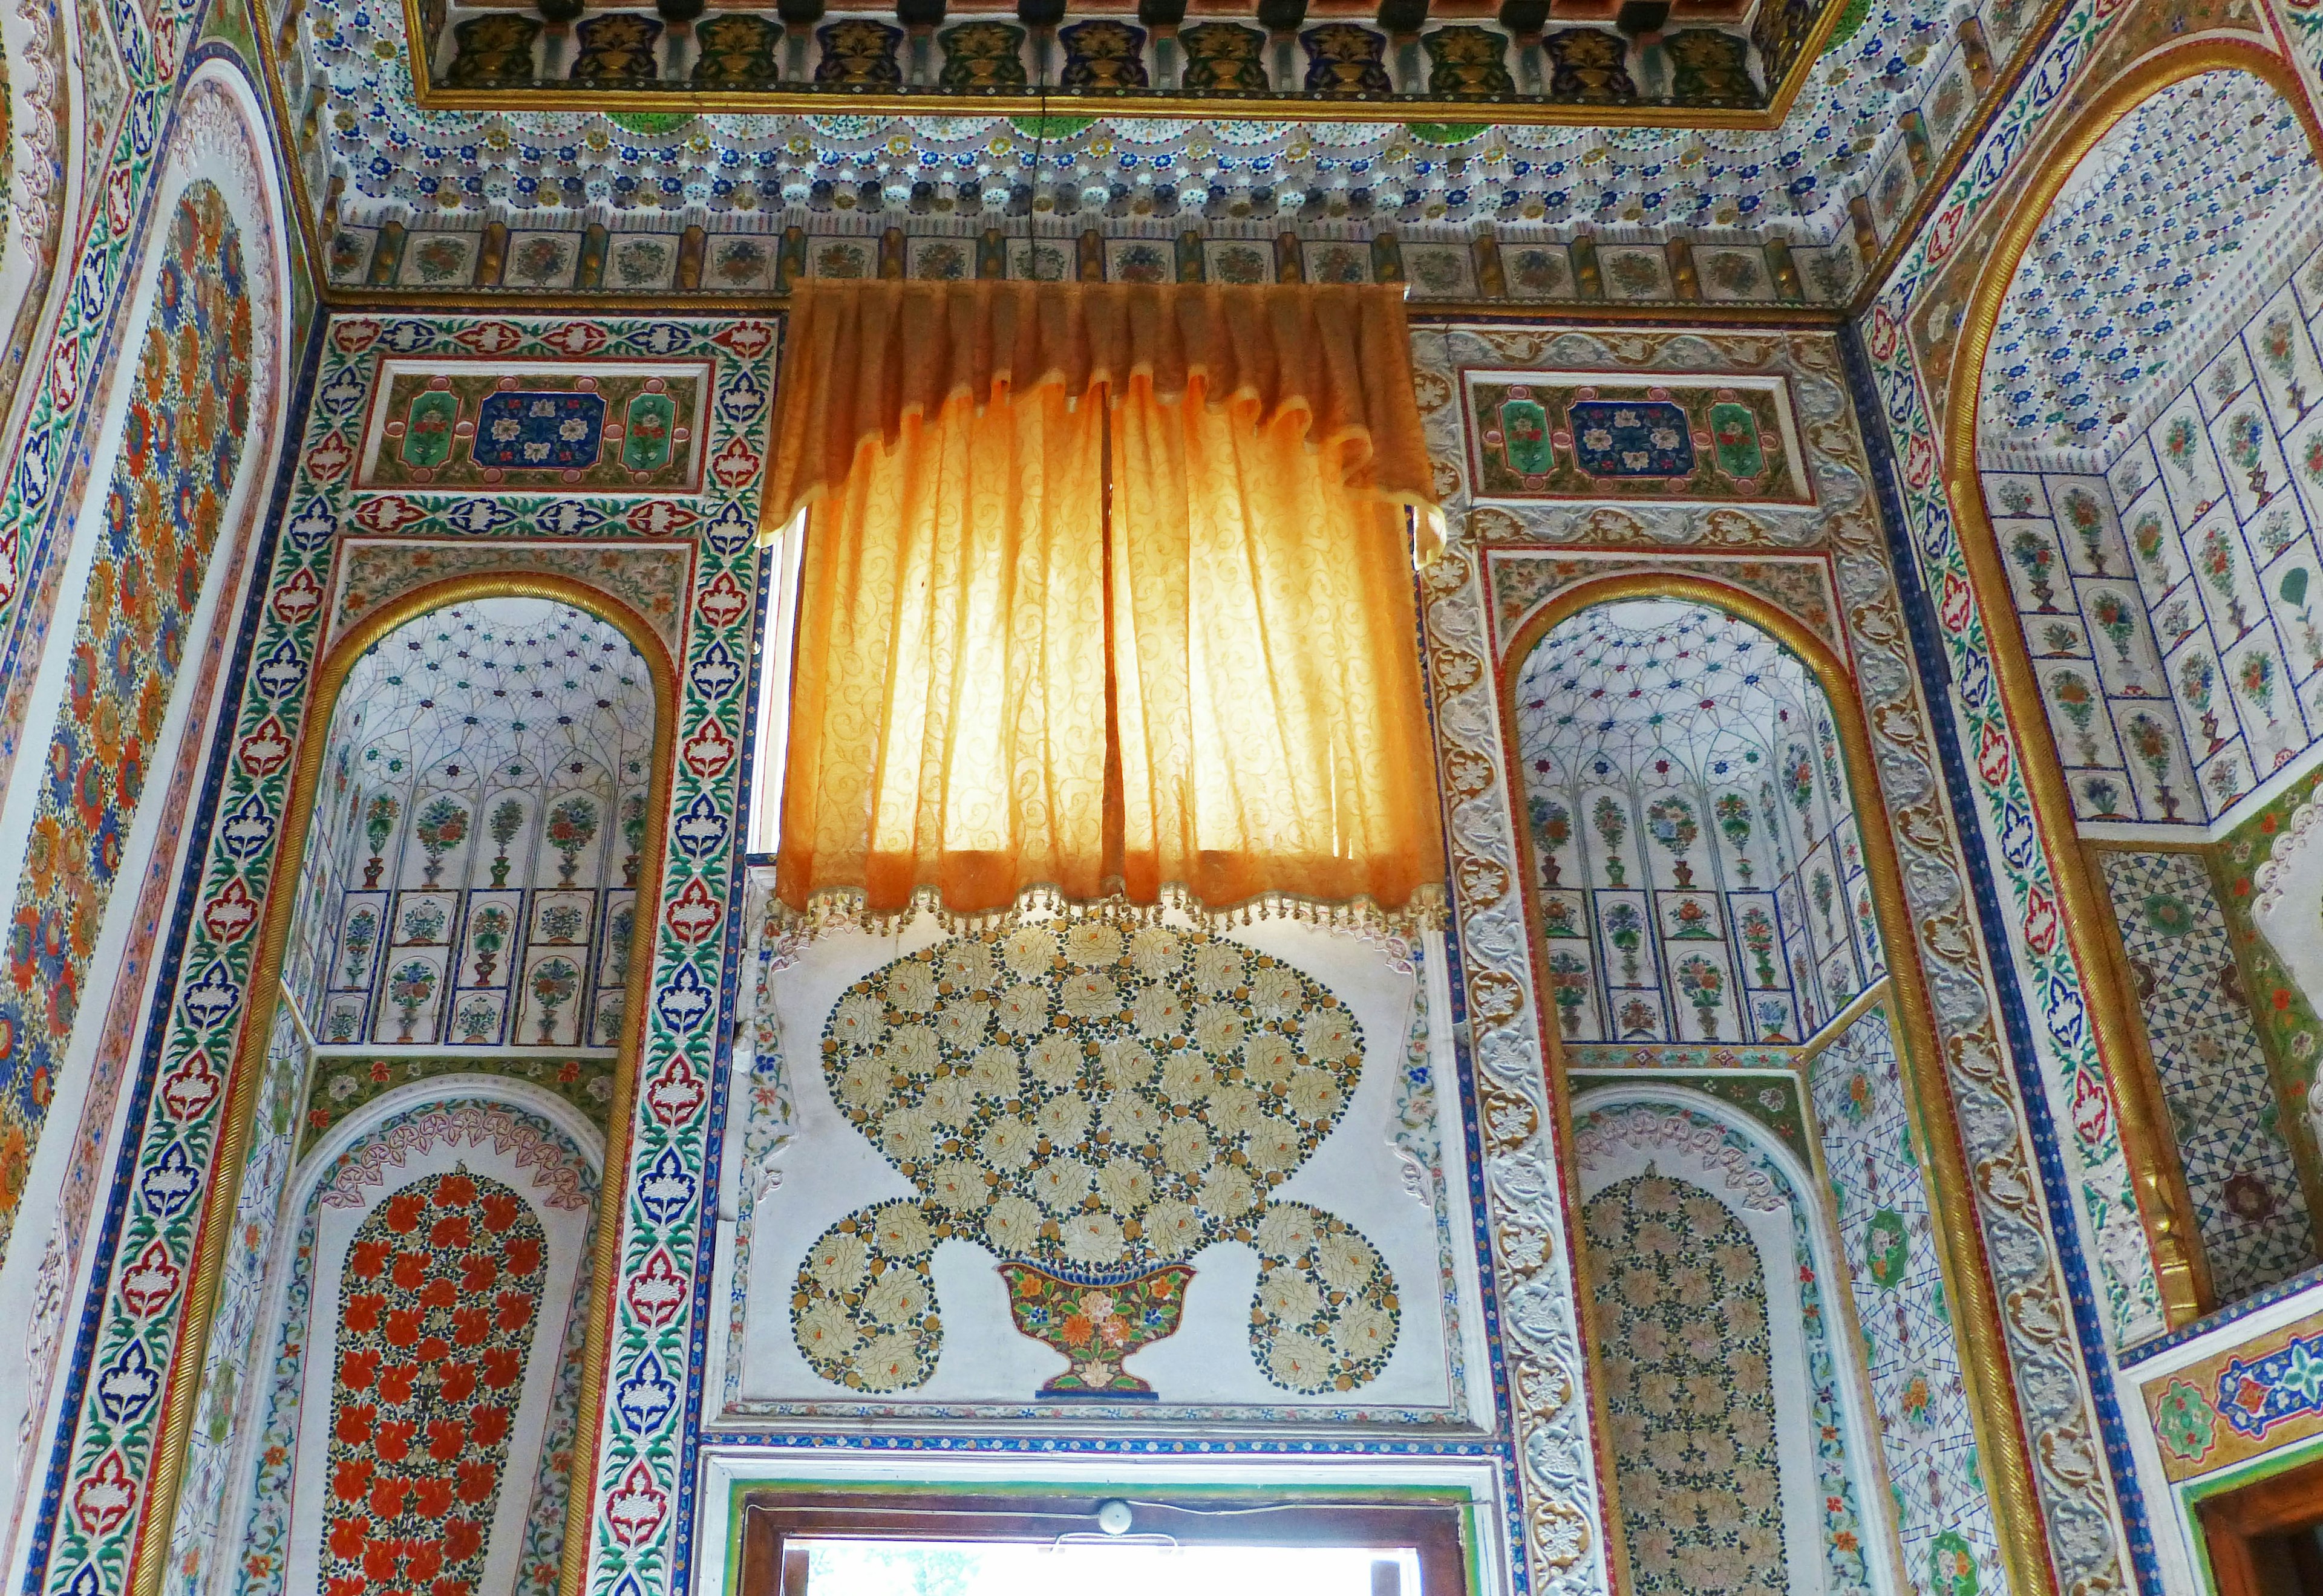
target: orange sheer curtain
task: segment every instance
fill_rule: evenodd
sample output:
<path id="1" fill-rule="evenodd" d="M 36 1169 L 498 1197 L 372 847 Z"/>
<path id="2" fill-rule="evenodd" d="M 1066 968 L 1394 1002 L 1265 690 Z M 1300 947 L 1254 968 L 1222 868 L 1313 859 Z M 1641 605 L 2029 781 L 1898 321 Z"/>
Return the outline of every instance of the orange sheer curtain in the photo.
<path id="1" fill-rule="evenodd" d="M 1180 885 L 1203 904 L 1231 905 L 1272 892 L 1323 902 L 1361 900 L 1398 910 L 1442 876 L 1442 851 L 1416 651 L 1412 576 L 1400 508 L 1348 488 L 1340 448 L 1309 448 L 1308 416 L 1290 407 L 1267 418 L 1248 398 L 1212 408 L 1198 376 L 1174 403 L 1135 379 L 1114 410 L 1113 607 L 1125 887 L 1133 901 L 1152 902 L 1164 885 Z"/>
<path id="2" fill-rule="evenodd" d="M 1078 898 L 1101 894 L 1106 749 L 1100 408 L 1068 405 L 1061 385 L 1049 382 L 1021 397 L 1001 392 L 983 406 L 962 395 L 931 417 L 909 417 L 893 450 L 868 437 L 840 491 L 813 506 L 804 549 L 777 894 L 796 907 L 819 892 L 861 889 L 873 910 L 900 909 L 924 885 L 957 910 L 1005 906 L 1031 886 L 1050 884 Z"/>
<path id="3" fill-rule="evenodd" d="M 1424 500 L 1428 484 L 1400 298 L 1390 289 L 885 283 L 810 286 L 794 299 L 766 517 L 771 530 L 808 504 L 776 891 L 793 910 L 834 896 L 886 914 L 926 894 L 958 913 L 1005 909 L 1039 885 L 1081 902 L 1111 894 L 1223 911 L 1271 894 L 1403 914 L 1440 902 L 1442 849 L 1418 674 L 1411 579 L 1397 500 Z"/>

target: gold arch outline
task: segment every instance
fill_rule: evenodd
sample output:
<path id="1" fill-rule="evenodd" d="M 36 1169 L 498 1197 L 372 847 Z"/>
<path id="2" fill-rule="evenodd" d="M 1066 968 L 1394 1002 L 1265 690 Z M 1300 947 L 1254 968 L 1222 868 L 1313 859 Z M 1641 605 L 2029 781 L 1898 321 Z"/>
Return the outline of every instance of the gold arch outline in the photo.
<path id="1" fill-rule="evenodd" d="M 2216 1302 L 2206 1256 L 2189 1223 L 2193 1208 L 2150 1059 L 2142 1049 L 2108 896 L 2098 890 L 2078 832 L 2057 750 L 1982 495 L 1976 448 L 1981 377 L 2000 312 L 2023 257 L 2058 193 L 2099 141 L 2153 94 L 2190 78 L 2222 69 L 2242 71 L 2263 79 L 2294 109 L 2311 149 L 2323 158 L 2323 131 L 2292 69 L 2279 56 L 2242 40 L 2204 39 L 2154 52 L 2106 87 L 2031 172 L 1969 298 L 1947 383 L 1943 482 L 1974 599 L 1982 614 L 2004 707 L 2058 893 L 2064 937 L 2080 975 L 2098 1052 L 2116 1097 L 2120 1134 L 2168 1325 L 2174 1328 L 2199 1316 Z"/>
<path id="2" fill-rule="evenodd" d="M 2031 1452 L 2006 1369 L 2010 1364 L 1980 1231 L 1975 1223 L 1964 1147 L 1941 1060 L 1943 1057 L 1892 835 L 1882 823 L 1859 826 L 1877 917 L 1890 964 L 1884 986 L 1896 1019 L 1898 1052 L 1914 1128 L 1927 1153 L 1939 1265 L 1962 1339 L 1961 1371 L 1979 1449 L 1994 1463 L 1985 1470 L 2001 1558 L 2018 1596 L 2057 1596 L 2034 1488 Z M 1762 597 L 1712 578 L 1680 573 L 1630 572 L 1592 579 L 1559 592 L 1530 612 L 1508 638 L 1498 665 L 1504 769 L 1520 772 L 1515 715 L 1517 682 L 1524 663 L 1549 628 L 1586 610 L 1625 599 L 1666 599 L 1704 604 L 1759 628 L 1802 661 L 1832 711 L 1850 787 L 1859 802 L 1878 797 L 1878 766 L 1853 676 L 1829 644 L 1791 613 Z M 1561 1143 L 1571 1144 L 1570 1102 L 1563 1049 L 1541 997 L 1547 990 L 1541 945 L 1527 913 L 1526 940 L 1536 989 L 1535 1019 L 1549 1065 Z M 1579 1335 L 1589 1364 L 1603 1511 L 1600 1530 L 1621 1547 L 1614 1472 L 1607 1447 L 1595 1344 L 1584 1316 Z M 1529 910 L 1538 867 L 1528 827 L 1516 825 L 1521 893 Z M 1569 1245 L 1577 1259 L 1586 1242 L 1574 1220 L 1575 1181 L 1568 1160 L 1559 1160 Z"/>
<path id="3" fill-rule="evenodd" d="M 647 661 L 656 713 L 637 903 L 658 908 L 678 706 L 676 666 L 653 627 L 628 605 L 585 582 L 552 573 L 483 572 L 434 582 L 394 598 L 345 631 L 315 668 L 268 890 L 262 933 L 244 990 L 248 993 L 229 1078 L 228 1096 L 198 1222 L 186 1308 L 171 1359 L 152 1476 L 132 1557 L 129 1596 L 161 1596 L 218 1291 L 254 1124 L 260 1076 L 279 998 L 281 964 L 298 895 L 297 889 L 331 725 L 347 676 L 356 661 L 402 626 L 454 603 L 491 598 L 541 598 L 575 607 L 618 628 Z M 642 1056 L 652 938 L 642 913 L 634 918 L 621 1043 L 615 1067 L 588 1300 L 588 1321 L 574 1441 L 576 1463 L 568 1491 L 562 1588 L 571 1591 L 586 1565 L 602 1421 L 600 1410 L 611 1348 L 611 1320 L 625 1215 L 603 1213 L 601 1204 L 626 1202 L 638 1067 Z"/>

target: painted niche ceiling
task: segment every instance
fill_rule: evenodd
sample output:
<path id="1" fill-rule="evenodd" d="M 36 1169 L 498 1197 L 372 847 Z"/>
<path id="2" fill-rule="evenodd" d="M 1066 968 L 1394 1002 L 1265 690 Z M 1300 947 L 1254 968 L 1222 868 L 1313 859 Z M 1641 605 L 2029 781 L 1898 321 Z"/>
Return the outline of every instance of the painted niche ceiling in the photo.
<path id="1" fill-rule="evenodd" d="M 1717 611 L 1666 600 L 1624 601 L 1594 608 L 1553 628 L 1525 663 L 1518 685 L 1523 747 L 1546 766 L 1552 749 L 1566 777 L 1593 774 L 1613 780 L 1703 784 L 1738 778 L 1749 770 L 1772 775 L 1779 738 L 1809 731 L 1810 705 L 1821 699 L 1800 662 L 1762 630 Z"/>
<path id="2" fill-rule="evenodd" d="M 2027 0 L 1987 0 L 1974 14 L 1946 0 L 1875 0 L 1843 15 L 1781 125 L 1770 128 L 1074 117 L 692 115 L 672 96 L 655 112 L 525 109 L 527 90 L 466 97 L 478 108 L 445 109 L 415 96 L 405 6 L 362 0 L 314 0 L 291 18 L 271 6 L 278 36 L 298 41 L 286 56 L 286 103 L 303 110 L 308 179 L 342 226 L 537 230 L 771 232 L 822 220 L 875 234 L 885 225 L 966 235 L 1035 212 L 1054 237 L 1098 228 L 1164 239 L 1215 223 L 1267 238 L 1288 224 L 1367 227 L 1498 221 L 1559 239 L 1592 228 L 1610 242 L 1655 243 L 1681 228 L 1699 244 L 1823 243 L 1851 237 L 1847 201 L 1880 185 L 1892 219 L 1923 171 L 1976 120 L 1968 112 L 2029 18 Z M 661 38 L 632 44 L 634 68 L 682 92 L 701 52 Z M 1637 104 L 1627 114 L 1679 122 L 1686 113 Z M 509 6 L 482 20 L 530 23 L 531 13 Z M 402 287 L 468 287 L 406 273 Z M 431 27 L 449 30 L 453 14 L 430 5 Z M 574 69 L 578 39 L 564 45 L 563 70 Z"/>
<path id="3" fill-rule="evenodd" d="M 1829 706 L 1800 660 L 1751 623 L 1700 605 L 1641 599 L 1596 606 L 1559 622 L 1535 647 L 1518 674 L 1515 716 L 1534 841 L 1545 968 L 1561 1032 L 1574 1041 L 1803 1043 L 1885 972 L 1886 959 Z"/>
<path id="4" fill-rule="evenodd" d="M 2225 341 L 2323 231 L 2315 161 L 2294 111 L 2264 80 L 2248 73 L 2221 70 L 2188 78 L 2149 97 L 2093 147 L 2061 189 L 2028 248 L 2004 303 L 1986 360 L 1979 417 L 1980 458 L 1987 466 L 2102 472 L 2190 373 Z"/>
<path id="5" fill-rule="evenodd" d="M 391 633 L 354 666 L 343 691 L 333 732 L 345 738 L 351 775 L 358 781 L 452 780 L 456 783 L 474 773 L 450 765 L 486 766 L 486 778 L 510 785 L 543 784 L 579 755 L 596 766 L 605 748 L 621 748 L 637 767 L 618 772 L 618 780 L 638 780 L 653 733 L 653 703 L 646 663 L 617 627 L 562 604 L 541 599 L 494 598 L 450 606 Z"/>

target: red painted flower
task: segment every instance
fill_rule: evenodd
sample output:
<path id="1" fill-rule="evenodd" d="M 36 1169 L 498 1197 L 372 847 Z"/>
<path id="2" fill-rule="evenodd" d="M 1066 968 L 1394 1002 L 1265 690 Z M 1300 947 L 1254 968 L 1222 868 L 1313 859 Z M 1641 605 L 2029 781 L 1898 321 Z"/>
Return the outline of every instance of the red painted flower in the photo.
<path id="1" fill-rule="evenodd" d="M 333 1493 L 325 1525 L 324 1596 L 473 1596 L 489 1549 L 482 1526 L 492 1518 L 510 1459 L 514 1400 L 541 1315 L 546 1238 L 531 1209 L 510 1188 L 488 1179 L 456 1173 L 421 1179 L 392 1195 L 365 1219 L 351 1243 L 342 1291 L 338 1380 L 329 1431 Z M 483 1389 L 503 1393 L 503 1399 L 470 1407 Z"/>

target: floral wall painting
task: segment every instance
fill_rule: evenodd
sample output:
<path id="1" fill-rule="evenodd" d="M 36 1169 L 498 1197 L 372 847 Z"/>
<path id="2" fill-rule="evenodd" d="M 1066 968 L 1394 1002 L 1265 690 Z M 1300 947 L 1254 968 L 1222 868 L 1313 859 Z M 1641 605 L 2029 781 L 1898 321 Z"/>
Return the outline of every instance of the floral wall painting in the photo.
<path id="1" fill-rule="evenodd" d="M 300 1169 L 273 1245 L 261 1377 L 239 1396 L 240 1447 L 224 1516 L 240 1552 L 219 1573 L 234 1596 L 323 1596 L 382 1587 L 448 1593 L 545 1596 L 555 1589 L 577 1410 L 579 1366 L 601 1140 L 567 1108 L 520 1086 L 424 1097 L 406 1093 L 349 1122 Z"/>
<path id="2" fill-rule="evenodd" d="M 1977 447 L 1984 493 L 2078 817 L 2086 824 L 2209 825 L 2323 738 L 2323 565 L 2314 529 L 2323 500 L 2323 364 L 2317 356 L 2315 170 L 2297 115 L 2272 86 L 2250 72 L 2214 70 L 2162 88 L 2098 141 L 2052 202 L 2006 296 L 1982 374 Z M 2153 218 L 2209 194 L 2229 225 L 2163 240 Z M 2225 119 L 2246 133 L 2231 149 L 2195 133 L 2196 123 Z M 2165 177 L 2150 155 L 2167 147 L 2180 172 Z M 2140 327 L 2136 338 L 2103 337 L 2098 325 Z"/>
<path id="3" fill-rule="evenodd" d="M 2270 1053 L 2239 979 L 2248 951 L 2231 951 L 2211 879 L 2217 854 L 2267 793 L 2310 766 L 2323 736 L 2323 633 L 2312 625 L 2322 568 L 2314 521 L 2318 392 L 2316 167 L 2300 116 L 2277 87 L 2255 71 L 2210 69 L 2168 83 L 2106 130 L 2052 197 L 2006 287 L 1978 380 L 1976 463 L 2028 670 L 2057 753 L 2076 829 L 2099 846 L 2091 896 L 2109 904 L 2145 1046 L 2169 1118 L 2150 1157 L 2176 1160 L 2216 1301 L 2237 1302 L 2313 1264 L 2314 1142 L 2296 1100 L 2310 1069 Z M 2227 225 L 2162 242 L 2156 217 L 2209 195 Z M 2093 326 L 2124 314 L 2136 338 L 2092 338 Z M 2131 844 L 2180 838 L 2193 852 L 2140 852 Z M 2278 925 L 2259 934 L 2309 943 L 2310 928 Z M 2151 153 L 2175 150 L 2173 175 L 2153 170 Z M 2238 133 L 2223 142 L 2208 131 L 2230 121 Z"/>
<path id="4" fill-rule="evenodd" d="M 1749 1126 L 1691 1094 L 1630 1083 L 1590 1091 L 1575 1102 L 1575 1166 L 1611 1449 L 1615 1463 L 1634 1590 L 1643 1593 L 1713 1592 L 1777 1596 L 1892 1591 L 1895 1555 L 1860 1397 L 1863 1376 L 1838 1296 L 1844 1288 L 1813 1186 Z"/>
<path id="5" fill-rule="evenodd" d="M 430 613 L 383 639 L 353 669 L 335 713 L 301 883 L 307 906 L 285 961 L 286 989 L 309 1032 L 327 1053 L 365 1046 L 579 1048 L 607 1055 L 616 1044 L 634 910 L 654 713 L 646 664 L 617 627 L 569 606 L 540 599 L 483 598 Z"/>
<path id="6" fill-rule="evenodd" d="M 1567 1041 L 1801 1044 L 1886 969 L 1868 880 L 1830 705 L 1801 662 L 1756 626 L 1698 604 L 1639 598 L 1591 607 L 1552 626 L 1517 668 L 1512 707 L 1538 881 L 1539 927 L 1559 1033 Z"/>
<path id="7" fill-rule="evenodd" d="M 1813 503 L 1816 493 L 1787 382 L 1781 376 L 1695 376 L 1579 371 L 1508 372 L 1464 371 L 1464 404 L 1479 499 Z"/>
<path id="8" fill-rule="evenodd" d="M 644 832 L 620 817 L 643 808 L 658 712 L 649 670 L 627 633 L 572 602 L 480 592 L 392 624 L 356 656 L 329 708 L 286 946 L 264 1118 L 250 1151 L 221 1308 L 209 1325 L 206 1406 L 219 1417 L 193 1446 L 175 1535 L 185 1573 L 170 1596 L 197 1596 L 234 1579 L 238 1596 L 326 1596 L 370 1586 L 540 1596 L 554 1589 L 579 1396 L 588 1234 L 614 1087 Z"/>
<path id="9" fill-rule="evenodd" d="M 514 375 L 471 362 L 390 359 L 377 385 L 357 467 L 357 482 L 367 490 L 435 489 L 474 493 L 699 492 L 702 481 L 704 422 L 711 381 L 706 363 L 599 362 L 585 374 L 539 372 Z"/>
<path id="10" fill-rule="evenodd" d="M 89 966 L 158 746 L 250 427 L 255 336 L 241 231 L 224 195 L 208 181 L 188 186 L 169 216 L 151 316 L 138 352 L 119 455 L 104 493 L 104 521 L 74 637 L 67 693 L 45 757 L 53 779 L 44 784 L 9 914 L 10 957 L 0 984 L 0 1068 L 8 1087 L 0 1102 L 0 1252 L 5 1252 L 28 1168 L 92 972 Z"/>
<path id="11" fill-rule="evenodd" d="M 735 1275 L 739 1333 L 730 1348 L 727 1418 L 847 1413 L 987 1414 L 1058 1421 L 1139 1412 L 1152 1423 L 1210 1415 L 1266 1424 L 1337 1420 L 1459 1428 L 1482 1422 L 1480 1323 L 1457 1123 L 1438 1125 L 1439 1072 L 1448 1061 L 1420 950 L 1277 919 L 1224 931 L 1170 919 L 1144 924 L 1089 913 L 950 934 L 923 924 L 896 941 L 827 930 L 766 977 L 754 1078 L 779 1078 L 750 1108 L 745 1141 L 776 1150 L 753 1155 L 752 1242 Z"/>

